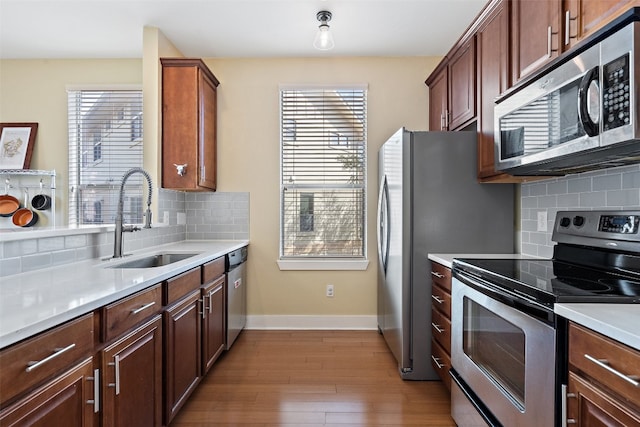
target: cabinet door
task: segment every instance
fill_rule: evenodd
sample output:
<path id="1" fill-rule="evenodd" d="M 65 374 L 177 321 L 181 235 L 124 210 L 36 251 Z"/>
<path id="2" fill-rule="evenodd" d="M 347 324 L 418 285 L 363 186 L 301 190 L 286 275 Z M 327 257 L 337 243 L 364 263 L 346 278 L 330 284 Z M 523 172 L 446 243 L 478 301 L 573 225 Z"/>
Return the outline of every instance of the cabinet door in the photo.
<path id="1" fill-rule="evenodd" d="M 636 426 L 640 425 L 640 413 L 618 400 L 589 381 L 583 379 L 574 373 L 570 372 L 568 381 L 567 410 L 568 424 L 583 426 Z"/>
<path id="2" fill-rule="evenodd" d="M 557 57 L 559 53 L 560 19 L 561 0 L 514 0 L 511 2 L 512 8 L 512 76 L 514 84 L 521 79 L 551 59 Z"/>
<path id="3" fill-rule="evenodd" d="M 212 190 L 216 190 L 216 167 L 217 145 L 216 134 L 217 100 L 216 86 L 204 73 L 200 72 L 199 79 L 201 132 L 199 140 L 199 166 L 198 185 Z"/>
<path id="4" fill-rule="evenodd" d="M 469 42 L 460 47 L 452 56 L 448 64 L 448 79 L 449 87 L 448 110 L 445 114 L 446 127 L 450 130 L 454 130 L 468 121 L 474 118 L 476 114 L 476 74 L 475 51 L 475 38 L 472 37 Z"/>
<path id="5" fill-rule="evenodd" d="M 189 58 L 161 58 L 163 74 L 162 80 L 162 184 L 163 188 L 197 191 L 216 190 L 216 88 L 219 82 L 202 60 Z M 180 174 L 176 165 L 187 165 Z"/>
<path id="6" fill-rule="evenodd" d="M 563 50 L 567 50 L 605 25 L 612 20 L 618 15 L 633 5 L 633 0 L 563 0 L 563 31 L 562 38 Z"/>
<path id="7" fill-rule="evenodd" d="M 93 358 L 89 358 L 65 373 L 37 389 L 0 413 L 0 425 L 8 427 L 15 426 L 51 427 L 89 427 L 98 425 L 94 410 L 94 383 Z"/>
<path id="8" fill-rule="evenodd" d="M 445 123 L 448 104 L 448 87 L 447 68 L 445 67 L 434 79 L 429 85 L 429 129 L 435 131 L 448 130 Z"/>
<path id="9" fill-rule="evenodd" d="M 206 315 L 203 324 L 203 375 L 207 373 L 210 368 L 225 348 L 225 305 L 224 303 L 225 277 L 224 275 L 202 289 Z"/>
<path id="10" fill-rule="evenodd" d="M 107 347 L 102 351 L 103 393 L 103 427 L 158 426 L 162 425 L 162 323 L 161 316 L 159 315 Z"/>
<path id="11" fill-rule="evenodd" d="M 495 169 L 494 136 L 494 117 L 495 99 L 510 87 L 509 69 L 509 24 L 508 5 L 506 1 L 501 1 L 477 32 L 478 80 L 479 111 L 478 116 L 478 178 L 484 178 L 498 174 Z"/>
<path id="12" fill-rule="evenodd" d="M 201 365 L 201 341 L 202 301 L 200 297 L 200 288 L 188 295 L 165 312 L 165 383 L 166 387 L 165 392 L 166 403 L 165 412 L 165 421 L 168 425 L 196 387 L 200 379 Z"/>

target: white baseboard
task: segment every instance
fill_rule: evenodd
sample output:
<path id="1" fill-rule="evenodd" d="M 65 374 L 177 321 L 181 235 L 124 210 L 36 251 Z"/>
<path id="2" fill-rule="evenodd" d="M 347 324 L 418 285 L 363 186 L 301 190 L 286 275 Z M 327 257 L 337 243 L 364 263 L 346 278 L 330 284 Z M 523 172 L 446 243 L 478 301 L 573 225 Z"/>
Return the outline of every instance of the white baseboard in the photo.
<path id="1" fill-rule="evenodd" d="M 245 329 L 268 330 L 373 330 L 377 329 L 377 316 L 373 315 L 369 316 L 345 315 L 346 316 L 292 315 L 248 315 Z"/>

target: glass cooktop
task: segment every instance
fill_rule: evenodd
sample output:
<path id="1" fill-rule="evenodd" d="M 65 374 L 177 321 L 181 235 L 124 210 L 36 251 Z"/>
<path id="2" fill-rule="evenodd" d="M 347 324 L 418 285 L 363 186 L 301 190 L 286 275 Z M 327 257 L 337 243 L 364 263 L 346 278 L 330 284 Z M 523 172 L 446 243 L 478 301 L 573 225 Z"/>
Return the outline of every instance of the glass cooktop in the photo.
<path id="1" fill-rule="evenodd" d="M 457 259 L 453 261 L 455 268 L 465 271 L 490 283 L 501 288 L 514 291 L 518 294 L 523 294 L 532 299 L 549 306 L 556 302 L 589 302 L 612 303 L 640 303 L 640 275 L 636 275 L 633 271 L 624 273 L 595 269 L 554 260 L 492 259 Z"/>

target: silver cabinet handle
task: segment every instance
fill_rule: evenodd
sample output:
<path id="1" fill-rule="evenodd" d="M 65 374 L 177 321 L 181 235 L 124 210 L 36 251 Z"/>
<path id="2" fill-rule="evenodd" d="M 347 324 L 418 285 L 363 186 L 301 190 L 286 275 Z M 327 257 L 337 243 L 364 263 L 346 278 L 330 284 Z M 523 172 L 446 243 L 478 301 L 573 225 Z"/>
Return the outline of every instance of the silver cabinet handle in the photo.
<path id="1" fill-rule="evenodd" d="M 119 380 L 120 374 L 119 359 L 119 355 L 115 355 L 114 358 L 114 362 L 111 362 L 107 364 L 110 366 L 114 366 L 115 368 L 115 383 L 109 383 L 108 386 L 111 387 L 115 387 L 115 394 L 119 396 L 120 390 L 120 378 Z"/>
<path id="2" fill-rule="evenodd" d="M 432 271 L 431 274 L 432 275 L 437 278 L 441 279 L 445 277 L 445 276 L 437 272 Z"/>
<path id="3" fill-rule="evenodd" d="M 602 368 L 622 379 L 630 384 L 635 387 L 640 387 L 640 382 L 636 380 L 637 376 L 626 375 L 622 373 L 611 367 L 606 359 L 597 359 L 587 354 L 584 354 L 584 357 L 597 365 Z"/>
<path id="4" fill-rule="evenodd" d="M 447 365 L 443 364 L 439 363 L 440 359 L 435 357 L 432 355 L 431 357 L 434 362 L 438 368 L 439 369 L 441 369 Z"/>
<path id="5" fill-rule="evenodd" d="M 548 38 L 547 48 L 547 55 L 550 59 L 551 55 L 552 43 L 552 27 L 550 26 L 548 26 L 548 30 L 547 34 Z"/>
<path id="6" fill-rule="evenodd" d="M 87 377 L 87 380 L 94 381 L 94 399 L 88 400 L 85 402 L 88 404 L 93 404 L 94 408 L 94 413 L 98 413 L 100 408 L 99 396 L 100 390 L 99 369 L 94 369 L 94 377 Z"/>
<path id="7" fill-rule="evenodd" d="M 440 129 L 441 131 L 444 130 L 444 113 L 441 113 L 441 129 Z"/>
<path id="8" fill-rule="evenodd" d="M 73 343 L 63 348 L 56 348 L 53 354 L 39 361 L 29 361 L 25 370 L 27 373 L 31 372 L 46 363 L 52 360 L 66 352 L 74 348 L 77 344 Z"/>
<path id="9" fill-rule="evenodd" d="M 211 290 L 207 295 L 206 297 L 208 298 L 208 312 L 211 313 L 212 311 L 212 297 L 213 293 Z"/>
<path id="10" fill-rule="evenodd" d="M 433 295 L 431 296 L 433 300 L 437 302 L 439 304 L 443 304 L 444 302 L 444 300 L 435 295 Z"/>
<path id="11" fill-rule="evenodd" d="M 441 325 L 438 325 L 432 322 L 431 324 L 434 329 L 439 333 L 443 333 L 446 331 L 439 326 Z"/>
<path id="12" fill-rule="evenodd" d="M 201 307 L 200 307 L 201 309 L 199 313 L 202 317 L 204 319 L 206 315 L 205 308 L 205 303 L 204 298 L 205 300 L 204 296 L 203 298 L 198 300 L 199 304 L 200 302 Z"/>
<path id="13" fill-rule="evenodd" d="M 445 110 L 445 129 L 443 130 L 447 130 L 449 126 L 450 122 L 449 115 L 450 115 L 448 110 L 449 109 Z"/>
<path id="14" fill-rule="evenodd" d="M 571 21 L 570 15 L 570 11 L 567 10 L 565 14 L 565 37 L 564 42 L 565 46 L 568 45 L 570 40 L 569 33 L 570 19 Z"/>
<path id="15" fill-rule="evenodd" d="M 153 306 L 154 304 L 155 306 L 155 301 L 144 305 L 136 309 L 132 310 L 131 309 L 131 314 L 135 315 Z"/>

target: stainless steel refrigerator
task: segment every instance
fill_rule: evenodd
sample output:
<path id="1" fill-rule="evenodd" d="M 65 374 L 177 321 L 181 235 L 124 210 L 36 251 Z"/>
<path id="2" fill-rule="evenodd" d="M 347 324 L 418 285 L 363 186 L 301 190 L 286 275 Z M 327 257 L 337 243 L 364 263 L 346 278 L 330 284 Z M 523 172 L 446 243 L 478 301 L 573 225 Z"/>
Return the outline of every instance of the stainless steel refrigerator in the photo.
<path id="1" fill-rule="evenodd" d="M 510 184 L 478 184 L 477 179 L 477 138 L 475 132 L 414 132 L 401 128 L 379 150 L 379 189 L 377 222 L 378 260 L 378 327 L 398 362 L 401 378 L 409 380 L 439 379 L 431 365 L 431 283 L 429 253 L 512 253 L 514 249 L 514 186 Z"/>

